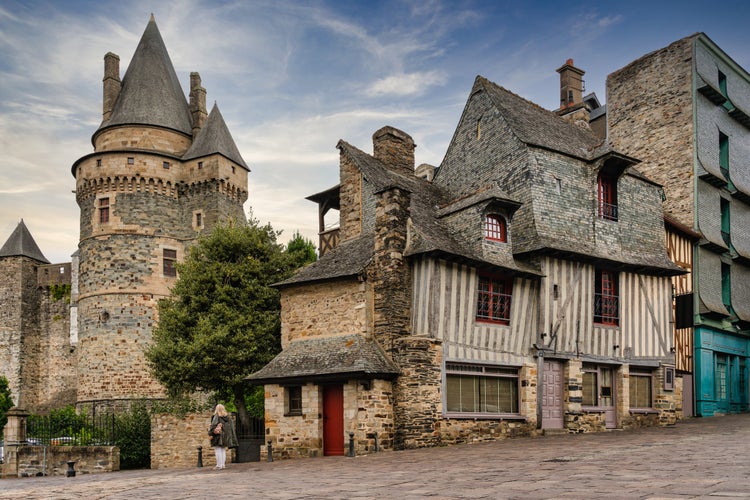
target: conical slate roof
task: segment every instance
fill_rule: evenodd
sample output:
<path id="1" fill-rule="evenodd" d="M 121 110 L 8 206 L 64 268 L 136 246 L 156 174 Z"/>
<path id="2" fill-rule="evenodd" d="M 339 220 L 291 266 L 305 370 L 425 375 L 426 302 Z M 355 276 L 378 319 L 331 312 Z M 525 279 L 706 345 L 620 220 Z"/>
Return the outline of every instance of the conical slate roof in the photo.
<path id="1" fill-rule="evenodd" d="M 4 245 L 0 249 L 0 257 L 25 256 L 44 263 L 49 263 L 42 253 L 22 219 L 14 231 Z"/>
<path id="2" fill-rule="evenodd" d="M 215 103 L 204 125 L 196 137 L 192 145 L 183 157 L 183 160 L 189 160 L 218 153 L 228 158 L 249 171 L 249 168 L 242 157 L 216 104 Z"/>
<path id="3" fill-rule="evenodd" d="M 192 127 L 188 104 L 158 28 L 152 15 L 125 74 L 122 80 L 121 90 L 109 119 L 100 126 L 100 130 L 116 125 L 132 124 L 143 125 L 151 125 L 169 128 L 192 135 Z"/>

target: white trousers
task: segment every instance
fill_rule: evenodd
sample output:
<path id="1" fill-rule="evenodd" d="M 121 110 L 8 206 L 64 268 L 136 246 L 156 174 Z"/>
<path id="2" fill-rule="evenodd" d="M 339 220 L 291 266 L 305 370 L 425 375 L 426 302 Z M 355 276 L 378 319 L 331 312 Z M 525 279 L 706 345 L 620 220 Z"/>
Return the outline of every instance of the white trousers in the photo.
<path id="1" fill-rule="evenodd" d="M 217 468 L 224 468 L 226 460 L 226 452 L 227 448 L 218 446 L 214 447 L 216 459 Z"/>

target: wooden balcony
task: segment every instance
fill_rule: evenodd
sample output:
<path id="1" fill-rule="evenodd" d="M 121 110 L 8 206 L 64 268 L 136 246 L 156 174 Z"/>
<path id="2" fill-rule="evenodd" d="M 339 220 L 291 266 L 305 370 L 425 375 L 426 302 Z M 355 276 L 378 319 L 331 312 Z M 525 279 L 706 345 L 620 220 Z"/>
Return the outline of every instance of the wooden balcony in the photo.
<path id="1" fill-rule="evenodd" d="M 337 226 L 336 228 L 329 229 L 319 233 L 319 257 L 322 257 L 323 255 L 337 246 L 339 242 L 339 236 L 340 230 Z"/>

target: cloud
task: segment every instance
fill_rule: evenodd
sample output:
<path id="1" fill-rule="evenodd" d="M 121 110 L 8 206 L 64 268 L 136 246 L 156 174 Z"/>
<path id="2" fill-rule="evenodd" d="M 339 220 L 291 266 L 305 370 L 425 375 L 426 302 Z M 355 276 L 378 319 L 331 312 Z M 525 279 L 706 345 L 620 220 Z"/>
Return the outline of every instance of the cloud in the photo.
<path id="1" fill-rule="evenodd" d="M 433 70 L 434 71 L 420 72 L 405 74 L 404 73 L 393 75 L 380 79 L 369 86 L 365 92 L 368 96 L 373 96 L 394 95 L 398 96 L 415 95 L 423 95 L 430 87 L 438 85 L 444 85 L 447 79 L 446 75 L 443 71 Z"/>

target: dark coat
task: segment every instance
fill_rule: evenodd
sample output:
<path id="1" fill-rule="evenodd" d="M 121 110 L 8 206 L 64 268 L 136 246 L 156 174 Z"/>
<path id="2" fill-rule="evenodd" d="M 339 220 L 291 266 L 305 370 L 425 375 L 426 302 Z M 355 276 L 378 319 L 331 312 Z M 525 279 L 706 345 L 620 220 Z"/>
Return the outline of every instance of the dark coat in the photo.
<path id="1" fill-rule="evenodd" d="M 219 447 L 236 448 L 238 445 L 235 429 L 233 421 L 229 416 L 223 417 L 214 414 L 209 429 L 209 434 L 211 437 L 211 447 Z M 221 434 L 214 434 L 215 429 L 220 422 L 222 425 L 222 430 Z"/>

